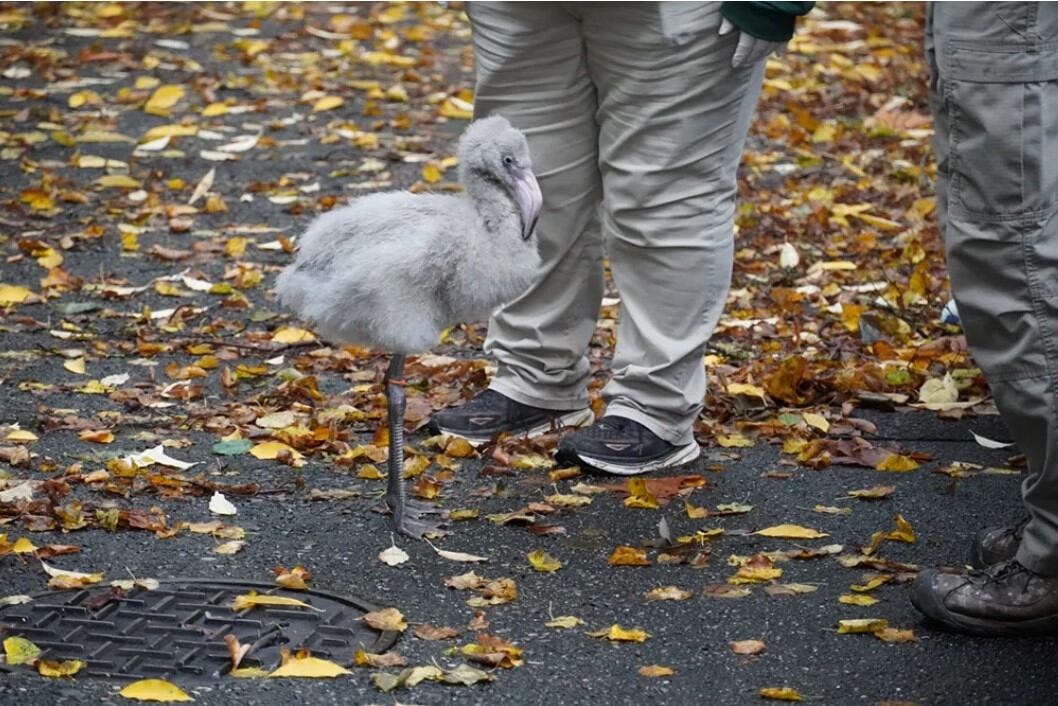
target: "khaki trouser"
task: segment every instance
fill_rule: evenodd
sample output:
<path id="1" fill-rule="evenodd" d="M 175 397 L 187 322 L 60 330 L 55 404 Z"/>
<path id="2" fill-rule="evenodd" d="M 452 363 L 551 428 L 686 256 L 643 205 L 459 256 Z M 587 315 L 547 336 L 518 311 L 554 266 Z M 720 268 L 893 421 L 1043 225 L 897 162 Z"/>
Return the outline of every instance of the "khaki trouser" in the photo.
<path id="1" fill-rule="evenodd" d="M 731 68 L 736 35 L 718 36 L 720 3 L 507 3 L 473 2 L 466 5 L 473 29 L 477 71 L 475 109 L 479 116 L 498 112 L 526 133 L 545 203 L 537 229 L 543 263 L 538 281 L 526 294 L 493 315 L 486 348 L 500 364 L 491 387 L 522 403 L 555 410 L 583 409 L 588 401 L 589 364 L 585 354 L 596 323 L 603 294 L 603 237 L 622 305 L 612 380 L 603 391 L 608 413 L 636 420 L 672 444 L 693 442 L 692 426 L 707 390 L 702 354 L 723 306 L 730 283 L 737 164 L 763 77 L 763 62 L 748 68 Z"/>
<path id="2" fill-rule="evenodd" d="M 931 67 L 931 97 L 935 114 L 938 163 L 938 210 L 948 250 L 948 262 L 954 293 L 971 350 L 989 380 L 998 409 L 1027 459 L 1029 472 L 1023 486 L 1024 503 L 1031 517 L 1020 546 L 1018 561 L 1041 574 L 1058 574 L 1058 189 L 1058 5 L 1050 3 L 951 3 L 930 3 L 926 48 Z"/>

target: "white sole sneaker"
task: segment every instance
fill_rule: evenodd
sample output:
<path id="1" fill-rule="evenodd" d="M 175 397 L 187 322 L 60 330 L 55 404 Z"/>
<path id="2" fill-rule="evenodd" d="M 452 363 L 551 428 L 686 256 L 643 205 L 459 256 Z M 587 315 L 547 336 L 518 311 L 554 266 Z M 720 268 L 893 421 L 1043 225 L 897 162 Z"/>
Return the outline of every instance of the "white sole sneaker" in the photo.
<path id="1" fill-rule="evenodd" d="M 532 427 L 526 431 L 513 436 L 519 437 L 524 436 L 530 438 L 534 438 L 550 432 L 554 428 L 575 428 L 589 425 L 596 420 L 593 413 L 589 408 L 566 412 L 545 422 Z M 438 425 L 439 432 L 467 440 L 471 445 L 476 447 L 494 440 L 494 435 L 470 435 L 456 431 L 450 430 Z"/>
<path id="2" fill-rule="evenodd" d="M 577 453 L 577 458 L 586 465 L 610 474 L 622 476 L 633 476 L 683 465 L 696 459 L 702 454 L 698 442 L 693 442 L 684 446 L 678 447 L 671 453 L 662 457 L 634 465 L 624 464 L 617 464 Z"/>

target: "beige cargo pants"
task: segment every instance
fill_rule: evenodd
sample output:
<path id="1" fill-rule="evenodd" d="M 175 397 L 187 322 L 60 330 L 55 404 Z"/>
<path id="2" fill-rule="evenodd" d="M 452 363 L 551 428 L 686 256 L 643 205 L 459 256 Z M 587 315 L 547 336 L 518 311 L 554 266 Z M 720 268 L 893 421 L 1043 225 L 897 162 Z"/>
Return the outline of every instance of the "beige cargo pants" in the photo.
<path id="1" fill-rule="evenodd" d="M 524 404 L 559 410 L 583 409 L 588 403 L 589 364 L 586 355 L 603 297 L 604 245 L 622 301 L 612 380 L 604 390 L 608 413 L 636 420 L 670 443 L 683 445 L 693 441 L 692 426 L 707 390 L 702 354 L 723 306 L 730 285 L 737 165 L 763 77 L 763 62 L 748 68 L 731 68 L 736 34 L 719 37 L 719 3 L 639 2 L 630 3 L 472 2 L 466 8 L 472 23 L 477 75 L 475 113 L 504 115 L 527 135 L 545 206 L 537 228 L 543 265 L 538 282 L 522 297 L 497 312 L 491 320 L 486 348 L 499 362 L 492 388 Z"/>
<path id="2" fill-rule="evenodd" d="M 935 115 L 938 164 L 938 211 L 948 251 L 948 263 L 954 292 L 971 351 L 988 378 L 997 405 L 1016 442 L 1027 457 L 1029 472 L 1023 486 L 1023 498 L 1030 517 L 1018 553 L 1019 562 L 1038 573 L 1058 575 L 1058 4 L 1028 2 L 930 3 L 926 45 L 931 71 L 931 98 Z"/>

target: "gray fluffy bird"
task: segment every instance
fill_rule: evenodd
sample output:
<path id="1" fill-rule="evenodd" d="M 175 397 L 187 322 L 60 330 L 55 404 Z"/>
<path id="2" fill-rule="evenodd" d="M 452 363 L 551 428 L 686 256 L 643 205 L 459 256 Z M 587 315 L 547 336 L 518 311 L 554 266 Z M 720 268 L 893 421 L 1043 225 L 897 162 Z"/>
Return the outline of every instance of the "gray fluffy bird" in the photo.
<path id="1" fill-rule="evenodd" d="M 313 325 L 323 337 L 339 343 L 363 346 L 393 353 L 385 378 L 390 432 L 387 501 L 399 532 L 418 537 L 438 530 L 437 524 L 423 519 L 436 508 L 407 498 L 403 482 L 403 428 L 405 397 L 402 378 L 405 356 L 434 347 L 442 330 L 457 323 L 485 319 L 496 307 L 517 297 L 530 285 L 541 263 L 532 234 L 542 205 L 541 191 L 534 177 L 526 137 L 498 115 L 472 122 L 459 142 L 459 178 L 464 195 L 418 195 L 405 192 L 379 193 L 361 197 L 316 219 L 301 238 L 296 260 L 278 276 L 276 291 L 282 304 Z"/>

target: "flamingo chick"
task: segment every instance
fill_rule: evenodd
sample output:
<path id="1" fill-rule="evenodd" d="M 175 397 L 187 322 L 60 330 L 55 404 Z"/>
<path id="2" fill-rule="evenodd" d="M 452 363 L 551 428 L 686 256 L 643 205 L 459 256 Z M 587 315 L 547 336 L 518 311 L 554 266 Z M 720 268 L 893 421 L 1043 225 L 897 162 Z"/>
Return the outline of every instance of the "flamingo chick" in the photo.
<path id="1" fill-rule="evenodd" d="M 389 430 L 389 464 L 386 500 L 398 531 L 417 538 L 440 528 L 423 516 L 437 511 L 434 506 L 408 499 L 403 481 L 405 392 L 402 378 L 406 354 L 424 351 L 437 344 L 441 331 L 457 323 L 485 319 L 498 306 L 518 296 L 529 286 L 541 262 L 532 236 L 542 204 L 542 196 L 532 169 L 526 137 L 500 115 L 474 121 L 459 140 L 459 180 L 465 190 L 461 196 L 388 192 L 361 197 L 316 219 L 301 238 L 295 261 L 278 276 L 276 290 L 282 304 L 311 323 L 322 336 L 336 342 L 392 352 L 385 379 Z"/>

